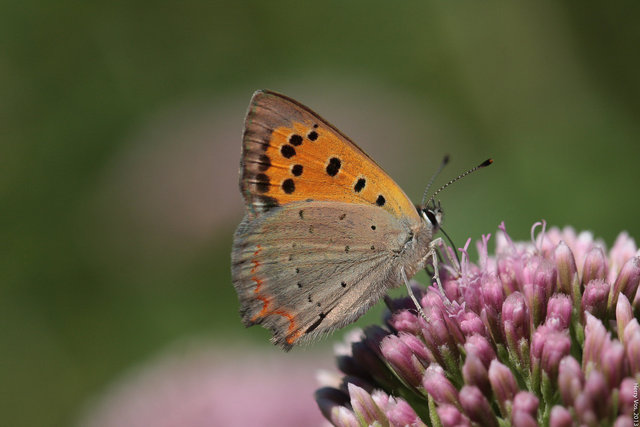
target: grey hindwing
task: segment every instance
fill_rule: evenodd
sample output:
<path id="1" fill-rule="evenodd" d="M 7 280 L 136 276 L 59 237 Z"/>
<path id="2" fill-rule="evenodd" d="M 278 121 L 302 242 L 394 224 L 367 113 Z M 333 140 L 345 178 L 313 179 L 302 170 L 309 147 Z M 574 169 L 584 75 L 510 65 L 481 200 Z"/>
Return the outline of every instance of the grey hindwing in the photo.
<path id="1" fill-rule="evenodd" d="M 272 209 L 258 216 L 247 215 L 236 231 L 232 254 L 232 277 L 241 305 L 241 314 L 245 325 L 261 324 L 273 332 L 273 342 L 287 349 L 300 341 L 306 341 L 355 321 L 390 288 L 400 285 L 399 267 L 404 266 L 410 276 L 415 273 L 416 260 L 419 256 L 411 224 L 399 220 L 383 209 L 373 206 L 333 202 L 297 202 Z"/>

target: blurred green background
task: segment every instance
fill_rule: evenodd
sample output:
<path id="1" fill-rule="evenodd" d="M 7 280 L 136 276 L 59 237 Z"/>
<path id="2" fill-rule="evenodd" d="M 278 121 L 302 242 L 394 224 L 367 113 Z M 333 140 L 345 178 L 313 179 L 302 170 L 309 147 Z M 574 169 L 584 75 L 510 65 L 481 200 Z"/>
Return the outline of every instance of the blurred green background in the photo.
<path id="1" fill-rule="evenodd" d="M 440 182 L 492 156 L 496 164 L 442 193 L 446 229 L 460 246 L 467 237 L 494 231 L 502 219 L 515 238 L 528 238 L 531 223 L 544 218 L 551 224 L 591 230 L 610 245 L 621 229 L 640 237 L 638 186 L 640 179 L 640 104 L 638 3 L 595 2 L 564 4 L 548 1 L 529 3 L 326 1 L 151 2 L 135 0 L 106 2 L 3 1 L 0 7 L 0 325 L 1 424 L 9 426 L 69 425 L 75 423 L 86 405 L 126 371 L 178 339 L 201 336 L 225 348 L 250 341 L 259 351 L 272 352 L 266 330 L 242 328 L 228 270 L 232 234 L 242 215 L 242 202 L 236 184 L 243 117 L 253 90 L 266 87 L 296 98 L 335 124 L 375 158 L 416 202 L 445 152 L 453 157 Z M 331 344 L 324 342 L 299 352 L 315 352 Z M 377 320 L 379 309 L 367 321 Z"/>

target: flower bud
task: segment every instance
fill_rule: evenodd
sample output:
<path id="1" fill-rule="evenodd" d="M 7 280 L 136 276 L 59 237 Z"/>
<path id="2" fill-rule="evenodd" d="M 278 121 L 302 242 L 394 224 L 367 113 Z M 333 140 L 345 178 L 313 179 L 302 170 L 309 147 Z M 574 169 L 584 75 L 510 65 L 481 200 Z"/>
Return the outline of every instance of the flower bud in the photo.
<path id="1" fill-rule="evenodd" d="M 513 427 L 538 427 L 539 425 L 535 417 L 527 413 L 519 411 L 514 411 L 511 418 L 513 423 L 511 423 Z"/>
<path id="2" fill-rule="evenodd" d="M 464 345 L 464 348 L 467 354 L 467 355 L 472 353 L 480 359 L 487 370 L 492 360 L 496 359 L 496 355 L 494 350 L 488 340 L 484 336 L 478 335 L 474 335 L 469 337 L 468 337 Z"/>
<path id="3" fill-rule="evenodd" d="M 484 324 L 479 316 L 475 312 L 471 311 L 468 311 L 457 317 L 460 327 L 460 329 L 465 337 L 471 336 L 476 334 L 484 336 L 487 336 L 487 333 Z"/>
<path id="4" fill-rule="evenodd" d="M 584 375 L 579 363 L 571 356 L 566 356 L 560 361 L 558 372 L 558 386 L 563 403 L 568 406 L 573 406 L 576 397 L 583 391 Z"/>
<path id="5" fill-rule="evenodd" d="M 617 277 L 614 284 L 610 299 L 609 306 L 612 307 L 616 304 L 618 296 L 621 293 L 625 295 L 630 301 L 634 298 L 638 289 L 640 282 L 640 256 L 637 256 L 630 259 L 625 263 Z"/>
<path id="6" fill-rule="evenodd" d="M 348 387 L 349 394 L 351 398 L 351 405 L 356 415 L 362 419 L 368 424 L 372 424 L 376 421 L 386 421 L 386 417 L 381 410 L 376 404 L 369 393 L 362 388 L 350 383 L 349 382 Z"/>
<path id="7" fill-rule="evenodd" d="M 609 253 L 610 264 L 609 275 L 609 282 L 614 284 L 616 277 L 625 263 L 636 255 L 638 249 L 633 238 L 631 238 L 627 232 L 621 232 L 617 237 Z"/>
<path id="8" fill-rule="evenodd" d="M 606 317 L 607 307 L 607 302 L 610 289 L 610 285 L 602 280 L 591 280 L 586 286 L 582 299 L 582 307 L 584 311 L 592 314 L 596 317 L 601 319 Z"/>
<path id="9" fill-rule="evenodd" d="M 529 340 L 530 321 L 529 312 L 523 295 L 519 292 L 514 292 L 506 298 L 502 308 L 502 317 L 505 337 L 509 351 L 516 355 L 522 360 L 525 356 L 520 353 L 520 344 L 521 340 Z"/>
<path id="10" fill-rule="evenodd" d="M 444 404 L 437 407 L 437 413 L 439 417 L 443 427 L 471 427 L 471 423 L 469 419 L 464 415 L 460 411 L 456 406 L 448 404 Z"/>
<path id="11" fill-rule="evenodd" d="M 588 426 L 597 425 L 598 417 L 595 412 L 594 402 L 592 401 L 590 396 L 583 392 L 578 396 L 576 398 L 574 402 L 574 408 L 577 418 L 582 422 L 578 425 L 586 425 Z"/>
<path id="12" fill-rule="evenodd" d="M 418 334 L 422 327 L 419 317 L 412 313 L 408 310 L 401 310 L 393 313 L 389 319 L 388 324 L 394 329 L 399 332 L 406 332 L 414 334 Z"/>
<path id="13" fill-rule="evenodd" d="M 486 395 L 490 395 L 491 387 L 488 376 L 488 371 L 480 359 L 474 353 L 468 353 L 465 360 L 462 370 L 463 378 L 466 384 L 476 386 Z"/>
<path id="14" fill-rule="evenodd" d="M 629 322 L 625 328 L 623 336 L 627 359 L 629 362 L 630 374 L 635 376 L 640 374 L 640 326 L 636 317 Z"/>
<path id="15" fill-rule="evenodd" d="M 327 418 L 331 420 L 332 424 L 337 427 L 360 427 L 360 423 L 355 415 L 352 411 L 347 408 L 343 406 L 336 406 L 331 412 Z"/>
<path id="16" fill-rule="evenodd" d="M 619 393 L 619 398 L 620 410 L 622 414 L 632 415 L 636 404 L 637 404 L 637 396 L 639 392 L 638 387 L 638 382 L 633 378 L 629 377 L 622 380 L 620 384 Z"/>
<path id="17" fill-rule="evenodd" d="M 569 244 L 571 248 L 578 267 L 578 272 L 582 277 L 586 258 L 588 254 L 596 245 L 594 238 L 593 233 L 586 231 L 582 231 L 574 238 L 573 243 Z"/>
<path id="18" fill-rule="evenodd" d="M 619 339 L 624 343 L 624 331 L 626 326 L 634 317 L 631 305 L 629 301 L 625 295 L 621 294 L 618 299 L 616 306 L 616 319 L 618 335 Z"/>
<path id="19" fill-rule="evenodd" d="M 462 408 L 472 421 L 476 422 L 480 425 L 490 427 L 498 427 L 498 421 L 489 404 L 489 403 L 478 387 L 465 385 L 460 391 L 459 397 Z"/>
<path id="20" fill-rule="evenodd" d="M 575 259 L 571 250 L 564 241 L 561 241 L 556 248 L 554 254 L 558 277 L 558 287 L 561 292 L 568 295 L 574 295 L 574 284 L 577 280 L 578 276 Z"/>
<path id="21" fill-rule="evenodd" d="M 608 388 L 606 380 L 603 373 L 598 370 L 593 370 L 588 376 L 584 388 L 584 392 L 591 396 L 593 402 L 601 402 L 604 400 L 606 400 Z"/>
<path id="22" fill-rule="evenodd" d="M 496 312 L 500 312 L 505 298 L 504 292 L 502 284 L 498 278 L 493 274 L 488 275 L 485 281 L 482 286 L 482 297 L 484 305 L 493 308 Z"/>
<path id="23" fill-rule="evenodd" d="M 441 366 L 437 364 L 431 364 L 425 372 L 423 379 L 423 385 L 426 391 L 432 396 L 436 403 L 441 404 L 448 403 L 459 407 L 458 391 L 448 379 L 447 379 Z"/>
<path id="24" fill-rule="evenodd" d="M 466 279 L 465 282 L 466 286 L 462 287 L 462 299 L 465 303 L 465 305 L 470 311 L 475 312 L 480 312 L 482 305 L 482 293 L 481 288 L 482 284 L 480 282 L 481 276 L 477 276 L 472 279 Z"/>
<path id="25" fill-rule="evenodd" d="M 589 313 L 584 314 L 586 315 L 585 338 L 582 365 L 584 371 L 588 374 L 594 366 L 599 365 L 601 358 L 602 349 L 609 340 L 608 334 L 604 326 L 601 321 Z"/>
<path id="26" fill-rule="evenodd" d="M 514 376 L 510 369 L 496 359 L 491 362 L 488 373 L 489 380 L 503 415 L 506 416 L 508 413 L 508 407 L 518 390 L 518 387 Z"/>
<path id="27" fill-rule="evenodd" d="M 407 402 L 403 400 L 399 400 L 396 405 L 387 410 L 387 417 L 392 425 L 405 426 L 409 426 L 426 427 L 426 425 L 421 421 L 416 413 L 410 406 Z"/>
<path id="28" fill-rule="evenodd" d="M 568 329 L 570 324 L 571 319 L 572 303 L 569 296 L 559 293 L 557 293 L 550 298 L 547 305 L 547 313 L 545 323 L 548 326 L 558 331 L 562 331 Z"/>
<path id="29" fill-rule="evenodd" d="M 624 359 L 625 357 L 625 348 L 617 339 L 608 343 L 604 347 L 601 354 L 601 369 L 606 378 L 610 389 L 616 388 L 619 384 L 624 375 L 626 375 L 626 370 L 627 366 Z"/>
<path id="30" fill-rule="evenodd" d="M 403 343 L 410 348 L 410 349 L 422 364 L 425 367 L 434 362 L 435 362 L 435 359 L 422 340 L 415 335 L 407 333 L 399 333 L 398 336 Z"/>
<path id="31" fill-rule="evenodd" d="M 513 402 L 513 410 L 514 412 L 518 411 L 527 413 L 535 417 L 537 413 L 539 405 L 539 399 L 533 394 L 529 392 L 525 391 L 519 391 L 515 396 Z"/>
<path id="32" fill-rule="evenodd" d="M 607 277 L 607 261 L 603 249 L 597 245 L 591 249 L 586 255 L 582 275 L 582 282 L 584 286 L 593 280 L 600 280 L 604 281 Z"/>
<path id="33" fill-rule="evenodd" d="M 418 359 L 407 345 L 396 335 L 389 335 L 382 340 L 381 345 L 381 350 L 382 354 L 394 370 L 402 380 L 414 387 L 418 387 L 422 381 L 422 376 L 425 369 Z"/>
<path id="34" fill-rule="evenodd" d="M 599 370 L 592 370 L 585 383 L 583 395 L 584 393 L 590 399 L 592 408 L 599 418 L 604 417 L 608 412 L 608 407 L 609 389 L 604 375 Z"/>
<path id="35" fill-rule="evenodd" d="M 536 282 L 532 283 L 525 283 L 523 286 L 523 292 L 526 298 L 527 304 L 532 321 L 533 326 L 537 326 L 541 324 L 546 314 L 546 304 L 547 306 L 546 292 L 545 288 Z"/>
<path id="36" fill-rule="evenodd" d="M 549 422 L 549 427 L 569 427 L 573 426 L 573 420 L 569 411 L 565 408 L 556 404 L 551 410 Z"/>
<path id="37" fill-rule="evenodd" d="M 520 284 L 519 278 L 522 274 L 522 262 L 520 257 L 504 256 L 503 257 L 499 257 L 497 262 L 498 274 L 504 290 L 505 295 L 509 295 L 519 290 Z"/>
<path id="38" fill-rule="evenodd" d="M 541 364 L 542 369 L 546 372 L 550 379 L 555 380 L 557 376 L 559 364 L 562 358 L 569 354 L 571 345 L 571 341 L 567 333 L 549 330 L 548 333 L 543 335 L 544 343 L 544 347 L 542 351 Z"/>

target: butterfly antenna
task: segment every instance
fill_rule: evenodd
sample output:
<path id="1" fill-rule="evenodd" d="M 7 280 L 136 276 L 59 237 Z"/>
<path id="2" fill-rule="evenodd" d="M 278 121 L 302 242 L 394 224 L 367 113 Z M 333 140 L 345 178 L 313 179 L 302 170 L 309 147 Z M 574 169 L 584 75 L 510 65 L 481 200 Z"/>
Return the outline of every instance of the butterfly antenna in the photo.
<path id="1" fill-rule="evenodd" d="M 423 196 L 421 203 L 421 206 L 425 206 L 424 203 L 427 197 L 429 191 L 432 185 L 437 177 L 442 171 L 449 161 L 449 155 L 445 155 L 437 171 L 433 174 L 428 183 L 424 191 Z"/>
<path id="2" fill-rule="evenodd" d="M 488 159 L 475 167 L 466 171 L 455 178 L 451 180 L 439 188 L 428 200 L 426 205 L 423 202 L 422 206 L 426 206 L 430 203 L 435 200 L 435 197 L 443 190 L 450 185 L 457 181 L 474 172 L 479 169 L 489 166 L 493 163 L 493 159 Z"/>

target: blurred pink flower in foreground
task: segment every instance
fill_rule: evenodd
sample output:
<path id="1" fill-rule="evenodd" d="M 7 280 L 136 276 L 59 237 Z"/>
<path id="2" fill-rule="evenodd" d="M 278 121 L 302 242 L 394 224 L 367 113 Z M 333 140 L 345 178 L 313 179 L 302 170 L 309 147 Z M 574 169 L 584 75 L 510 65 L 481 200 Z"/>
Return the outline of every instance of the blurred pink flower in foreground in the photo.
<path id="1" fill-rule="evenodd" d="M 637 318 L 640 308 L 640 254 L 633 239 L 623 232 L 609 251 L 589 233 L 576 234 L 571 228 L 544 230 L 534 239 L 535 224 L 531 242 L 513 242 L 501 224 L 495 255 L 489 255 L 487 235 L 478 243 L 479 261 L 471 264 L 465 245 L 460 266 L 445 260 L 439 269 L 446 298 L 437 287 L 415 288 L 428 321 L 418 315 L 410 299 L 385 300 L 390 311 L 385 319 L 386 328 L 371 326 L 337 350 L 337 363 L 344 376 L 325 376 L 324 387 L 316 392 L 316 400 L 325 417 L 336 426 L 360 426 L 364 425 L 407 426 L 441 425 L 446 426 L 525 426 L 548 425 L 555 427 L 576 425 L 595 426 L 602 425 L 631 426 L 638 421 L 638 383 L 640 379 L 640 325 Z"/>
<path id="2" fill-rule="evenodd" d="M 89 427 L 185 427 L 248 426 L 281 427 L 320 426 L 326 424 L 313 401 L 313 392 L 316 387 L 315 370 L 320 364 L 321 357 L 305 357 L 244 347 L 235 351 L 228 349 L 223 350 L 197 345 L 172 351 L 128 376 L 115 385 L 88 410 L 78 425 Z"/>

